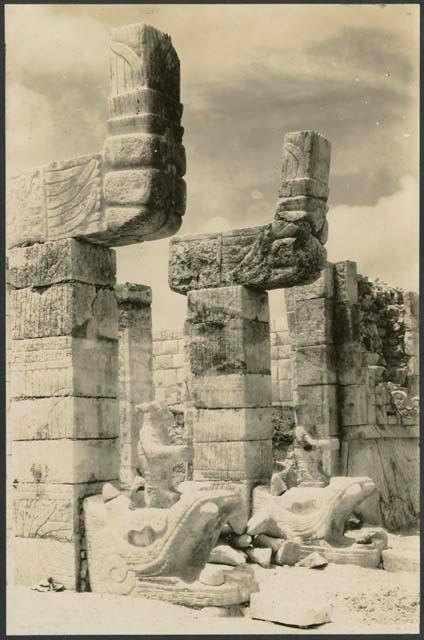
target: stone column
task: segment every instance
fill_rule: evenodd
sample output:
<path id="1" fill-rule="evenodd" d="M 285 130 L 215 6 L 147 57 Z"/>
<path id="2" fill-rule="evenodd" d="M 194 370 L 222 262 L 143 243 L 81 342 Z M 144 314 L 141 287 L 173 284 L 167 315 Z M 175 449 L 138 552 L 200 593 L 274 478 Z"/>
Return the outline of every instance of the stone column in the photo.
<path id="1" fill-rule="evenodd" d="M 137 452 L 140 424 L 135 413 L 136 404 L 152 401 L 154 395 L 152 369 L 152 326 L 151 307 L 152 295 L 151 288 L 143 285 L 126 283 L 116 286 L 119 316 L 119 373 L 120 457 L 120 476 L 121 488 L 129 489 L 133 481 L 139 461 Z"/>
<path id="2" fill-rule="evenodd" d="M 118 321 L 115 292 L 115 252 L 111 250 L 72 239 L 66 239 L 9 250 L 9 267 L 12 346 L 11 350 L 10 425 L 13 435 L 13 465 L 11 478 L 14 496 L 15 534 L 15 579 L 17 583 L 29 585 L 50 577 L 63 583 L 67 589 L 85 590 L 87 586 L 81 510 L 83 497 L 99 492 L 104 481 L 117 481 L 119 473 L 117 438 L 119 430 L 118 403 Z"/>
<path id="3" fill-rule="evenodd" d="M 297 422 L 318 438 L 333 439 L 338 438 L 337 392 L 336 384 L 337 380 L 333 322 L 334 304 L 333 265 L 328 263 L 314 284 L 291 288 L 285 291 L 287 314 L 292 346 L 292 355 L 294 390 Z M 334 448 L 323 453 L 324 469 L 329 476 L 338 475 L 338 450 Z"/>
<path id="4" fill-rule="evenodd" d="M 190 291 L 188 295 L 188 314 L 185 329 L 187 338 L 188 366 L 191 378 L 192 408 L 186 411 L 187 430 L 192 431 L 194 452 L 193 481 L 215 488 L 236 488 L 242 496 L 239 518 L 231 524 L 242 534 L 249 515 L 251 489 L 256 485 L 268 482 L 272 472 L 272 399 L 268 294 L 265 292 L 242 286 L 230 286 L 215 289 Z"/>

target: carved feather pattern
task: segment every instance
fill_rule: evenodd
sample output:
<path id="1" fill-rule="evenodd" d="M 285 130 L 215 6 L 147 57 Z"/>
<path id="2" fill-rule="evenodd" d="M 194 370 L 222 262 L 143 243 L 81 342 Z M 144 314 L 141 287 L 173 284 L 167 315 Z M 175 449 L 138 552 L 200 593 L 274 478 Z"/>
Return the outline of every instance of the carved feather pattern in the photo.
<path id="1" fill-rule="evenodd" d="M 69 236 L 79 226 L 84 227 L 99 219 L 101 203 L 101 183 L 99 158 L 95 156 L 89 156 L 72 161 L 49 166 L 45 172 L 45 188 L 48 235 L 49 239 Z"/>

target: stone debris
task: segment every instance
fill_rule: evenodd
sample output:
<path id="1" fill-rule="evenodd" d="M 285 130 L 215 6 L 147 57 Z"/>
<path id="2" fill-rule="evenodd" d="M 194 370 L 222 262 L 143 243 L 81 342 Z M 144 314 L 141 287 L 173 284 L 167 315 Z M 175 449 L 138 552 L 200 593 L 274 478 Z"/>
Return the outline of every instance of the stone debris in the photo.
<path id="1" fill-rule="evenodd" d="M 252 537 L 247 534 L 243 534 L 238 536 L 236 535 L 231 536 L 229 540 L 230 545 L 234 547 L 236 549 L 245 549 L 250 546 L 251 546 L 252 541 Z"/>
<path id="2" fill-rule="evenodd" d="M 234 566 L 245 564 L 247 557 L 245 552 L 233 548 L 228 545 L 222 545 L 220 544 L 213 548 L 208 558 L 208 563 L 220 564 Z"/>
<path id="3" fill-rule="evenodd" d="M 330 608 L 323 604 L 311 603 L 305 602 L 301 593 L 298 594 L 291 592 L 287 585 L 279 585 L 275 582 L 273 585 L 269 585 L 258 593 L 252 593 L 250 601 L 250 616 L 255 619 L 267 620 L 290 626 L 294 626 L 303 628 L 326 623 L 331 621 L 331 617 Z"/>
<path id="4" fill-rule="evenodd" d="M 313 568 L 320 569 L 325 567 L 328 565 L 328 561 L 322 556 L 317 552 L 313 552 L 302 559 L 304 560 L 299 561 L 296 566 L 308 568 L 312 569 Z"/>
<path id="5" fill-rule="evenodd" d="M 31 590 L 42 592 L 61 592 L 65 590 L 65 586 L 58 582 L 56 582 L 50 577 L 45 580 L 40 581 L 39 583 L 31 587 Z"/>
<path id="6" fill-rule="evenodd" d="M 282 565 L 295 566 L 299 560 L 301 556 L 301 546 L 299 543 L 289 540 L 282 542 L 274 556 L 274 560 L 275 564 Z"/>
<path id="7" fill-rule="evenodd" d="M 249 548 L 245 551 L 250 562 L 258 564 L 264 568 L 269 568 L 271 564 L 272 549 L 268 548 Z"/>
<path id="8" fill-rule="evenodd" d="M 270 548 L 273 553 L 277 552 L 283 542 L 282 538 L 277 538 L 269 536 L 265 534 L 258 534 L 260 535 L 255 535 L 253 539 L 253 543 L 255 547 L 266 548 Z"/>
<path id="9" fill-rule="evenodd" d="M 200 574 L 198 580 L 203 584 L 214 586 L 219 586 L 225 583 L 225 576 L 223 571 L 219 567 L 213 566 L 207 564 Z"/>

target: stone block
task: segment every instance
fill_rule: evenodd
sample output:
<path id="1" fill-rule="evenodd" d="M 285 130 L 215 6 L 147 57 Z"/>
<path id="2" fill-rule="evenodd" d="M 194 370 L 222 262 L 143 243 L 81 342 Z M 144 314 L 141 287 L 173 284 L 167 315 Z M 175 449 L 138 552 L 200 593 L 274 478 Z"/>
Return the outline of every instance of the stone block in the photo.
<path id="1" fill-rule="evenodd" d="M 179 369 L 184 367 L 185 362 L 184 361 L 184 355 L 183 353 L 180 353 L 172 355 L 172 365 L 175 369 Z"/>
<path id="2" fill-rule="evenodd" d="M 405 571 L 410 572 L 420 572 L 420 553 L 418 548 L 414 549 L 405 548 L 407 549 L 399 548 L 401 549 L 387 549 L 382 551 L 383 566 L 384 570 L 391 572 Z"/>
<path id="3" fill-rule="evenodd" d="M 13 440 L 43 440 L 65 438 L 110 438 L 119 436 L 119 411 L 118 402 L 113 399 L 90 398 L 66 396 L 68 397 L 49 397 L 32 399 L 24 399 L 12 402 L 9 409 L 8 420 L 12 434 Z"/>
<path id="4" fill-rule="evenodd" d="M 282 402 L 291 402 L 293 399 L 292 387 L 290 379 L 286 381 L 280 381 L 279 384 L 279 400 Z"/>
<path id="5" fill-rule="evenodd" d="M 298 190 L 309 188 L 317 197 L 328 198 L 328 185 L 331 154 L 331 143 L 318 132 L 310 130 L 301 131 L 291 132 L 285 134 L 283 146 L 282 179 L 281 189 L 287 188 L 292 184 L 299 183 Z"/>
<path id="6" fill-rule="evenodd" d="M 269 324 L 270 318 L 268 296 L 266 292 L 241 286 L 228 286 L 213 289 L 193 290 L 188 293 L 187 300 L 187 318 L 193 323 L 218 322 L 224 323 L 234 319 L 263 322 Z"/>
<path id="7" fill-rule="evenodd" d="M 115 398 L 118 394 L 118 345 L 116 341 L 102 341 L 79 339 L 66 336 L 13 341 L 10 357 L 11 377 L 11 398 L 28 398 L 76 395 L 74 396 Z"/>
<path id="8" fill-rule="evenodd" d="M 291 359 L 288 358 L 281 360 L 278 361 L 278 377 L 279 381 L 288 380 L 291 378 L 291 365 L 290 360 Z"/>
<path id="9" fill-rule="evenodd" d="M 298 347 L 295 353 L 296 379 L 297 385 L 336 384 L 336 360 L 334 347 L 330 345 L 321 345 L 319 346 Z"/>
<path id="10" fill-rule="evenodd" d="M 327 604 L 321 602 L 305 603 L 303 590 L 296 592 L 291 589 L 288 591 L 276 582 L 268 584 L 258 592 L 251 594 L 250 603 L 250 614 L 252 618 L 271 621 L 286 625 L 304 628 L 315 625 L 330 622 L 331 618 L 330 610 Z"/>
<path id="11" fill-rule="evenodd" d="M 162 355 L 157 355 L 154 360 L 155 370 L 169 369 L 173 368 L 173 358 L 172 354 L 164 354 L 166 355 L 160 354 Z"/>
<path id="12" fill-rule="evenodd" d="M 321 298 L 332 299 L 334 295 L 334 267 L 331 263 L 327 262 L 320 275 L 314 283 L 302 286 L 289 288 L 284 291 L 287 312 L 296 311 L 296 302 L 303 300 L 309 300 L 317 298 Z"/>
<path id="13" fill-rule="evenodd" d="M 121 283 L 115 286 L 115 291 L 118 304 L 121 308 L 127 304 L 132 308 L 139 308 L 150 307 L 152 302 L 152 289 L 148 286 L 135 283 Z"/>
<path id="14" fill-rule="evenodd" d="M 287 328 L 285 331 L 277 331 L 275 335 L 276 335 L 276 345 L 289 347 L 291 344 L 290 336 Z"/>
<path id="15" fill-rule="evenodd" d="M 286 345 L 280 345 L 278 346 L 277 359 L 280 360 L 286 359 L 289 360 L 292 352 L 292 348 L 290 343 Z"/>
<path id="16" fill-rule="evenodd" d="M 105 165 L 109 168 L 126 168 L 151 167 L 159 169 L 166 169 L 168 165 L 174 165 L 179 175 L 184 176 L 186 168 L 186 159 L 183 145 L 171 142 L 159 134 L 142 132 L 106 138 L 103 148 L 103 157 Z M 150 96 L 154 94 L 148 89 L 138 94 L 145 97 L 148 90 Z"/>
<path id="17" fill-rule="evenodd" d="M 187 409 L 185 413 L 185 424 L 191 433 L 193 441 L 198 443 L 260 440 L 271 439 L 273 430 L 272 423 L 272 407 L 264 408 L 230 409 Z"/>
<path id="18" fill-rule="evenodd" d="M 193 376 L 191 383 L 192 387 L 192 397 L 195 407 L 200 408 L 221 408 L 266 407 L 271 406 L 272 400 L 272 388 L 270 375 L 257 374 L 246 374 L 233 373 L 225 375 L 205 376 Z"/>
<path id="19" fill-rule="evenodd" d="M 169 339 L 163 341 L 161 351 L 162 355 L 174 355 L 178 354 L 179 350 L 179 345 L 177 340 Z"/>
<path id="20" fill-rule="evenodd" d="M 308 346 L 324 344 L 329 344 L 333 342 L 333 305 L 331 301 L 324 298 L 317 298 L 315 299 L 298 301 L 296 305 L 296 331 L 295 342 L 296 346 Z"/>
<path id="21" fill-rule="evenodd" d="M 118 320 L 116 298 L 113 290 L 108 288 L 96 289 L 94 285 L 78 283 L 64 283 L 41 289 L 28 288 L 12 290 L 10 296 L 12 321 L 11 326 L 11 335 L 14 340 L 54 336 L 97 337 L 118 340 Z"/>
<path id="22" fill-rule="evenodd" d="M 200 236 L 187 236 L 173 239 L 170 244 L 169 273 L 169 286 L 174 291 L 184 294 L 191 290 L 226 286 L 243 285 L 265 290 L 311 283 L 317 279 L 326 261 L 326 253 L 322 243 L 303 226 L 299 235 L 297 230 L 300 225 L 294 224 L 297 236 L 280 238 L 275 235 L 272 224 L 265 226 Z"/>
<path id="23" fill-rule="evenodd" d="M 13 445 L 13 477 L 20 482 L 31 483 L 37 482 L 53 484 L 76 483 L 84 483 L 92 481 L 105 481 L 118 479 L 119 473 L 119 453 L 117 439 L 97 440 L 49 440 L 15 441 Z"/>
<path id="24" fill-rule="evenodd" d="M 277 203 L 276 217 L 273 226 L 274 233 L 279 237 L 284 237 L 291 235 L 291 231 L 296 232 L 295 227 L 288 226 L 301 222 L 307 223 L 311 229 L 313 235 L 317 236 L 320 232 L 325 222 L 328 209 L 328 205 L 323 200 L 308 196 L 299 196 L 295 197 L 280 197 Z M 279 224 L 280 220 L 289 224 L 283 225 Z"/>
<path id="25" fill-rule="evenodd" d="M 272 440 L 266 440 L 231 442 L 217 442 L 193 443 L 194 454 L 193 471 L 193 480 L 229 480 L 233 481 L 242 480 L 257 480 L 271 477 L 273 463 L 272 458 Z"/>
<path id="26" fill-rule="evenodd" d="M 71 281 L 94 285 L 115 286 L 116 259 L 115 252 L 106 248 L 69 238 L 55 242 L 47 242 L 24 247 L 11 249 L 8 253 L 9 263 L 8 279 L 11 286 L 15 288 L 36 287 L 44 287 Z"/>
<path id="27" fill-rule="evenodd" d="M 342 426 L 359 425 L 368 424 L 367 403 L 366 385 L 350 385 L 346 386 L 340 387 L 339 393 L 340 409 L 340 418 Z"/>
<path id="28" fill-rule="evenodd" d="M 357 263 L 350 261 L 343 261 L 341 262 L 335 263 L 334 277 L 335 285 L 335 297 L 337 302 L 345 302 L 356 304 L 358 300 Z"/>
<path id="29" fill-rule="evenodd" d="M 268 323 L 236 318 L 232 318 L 220 323 L 211 321 L 200 323 L 186 322 L 186 329 L 190 342 L 190 350 L 189 365 L 192 373 L 196 375 L 208 375 L 216 373 L 235 373 L 240 372 L 253 374 L 258 373 L 269 374 L 271 363 L 270 357 L 269 328 Z"/>
<path id="30" fill-rule="evenodd" d="M 25 483 L 18 482 L 13 487 L 13 505 L 14 535 L 21 538 L 32 539 L 48 539 L 63 542 L 77 541 L 80 533 L 80 514 L 82 506 L 81 502 L 84 497 L 101 493 L 102 483 L 72 484 L 59 484 Z"/>
<path id="31" fill-rule="evenodd" d="M 414 292 L 404 292 L 403 294 L 404 314 L 404 318 L 403 318 L 405 329 L 410 331 L 419 329 L 419 295 Z"/>
<path id="32" fill-rule="evenodd" d="M 336 435 L 338 431 L 338 411 L 336 391 L 336 385 L 320 384 L 322 385 L 301 386 L 297 386 L 298 400 L 297 413 L 299 424 L 306 427 L 315 427 L 318 435 L 321 437 L 327 437 L 330 435 Z"/>
<path id="33" fill-rule="evenodd" d="M 404 338 L 404 349 L 405 353 L 409 356 L 419 356 L 419 335 L 418 331 L 405 331 Z"/>
<path id="34" fill-rule="evenodd" d="M 63 584 L 67 590 L 76 591 L 79 586 L 79 555 L 80 551 L 79 545 L 74 542 L 64 542 L 51 539 L 45 539 L 15 538 L 14 543 L 15 585 L 28 587 L 36 584 L 46 575 Z"/>
<path id="35" fill-rule="evenodd" d="M 337 346 L 337 372 L 339 385 L 347 385 L 358 384 L 364 381 L 365 366 L 364 355 L 364 348 L 357 342 L 345 343 Z"/>

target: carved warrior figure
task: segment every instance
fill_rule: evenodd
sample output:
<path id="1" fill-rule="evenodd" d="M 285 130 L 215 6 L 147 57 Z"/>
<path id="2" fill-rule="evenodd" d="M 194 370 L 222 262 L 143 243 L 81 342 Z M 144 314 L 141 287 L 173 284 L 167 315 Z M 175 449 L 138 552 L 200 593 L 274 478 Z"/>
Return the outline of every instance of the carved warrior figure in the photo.
<path id="1" fill-rule="evenodd" d="M 192 458 L 192 448 L 184 445 L 172 445 L 170 431 L 175 425 L 174 416 L 167 406 L 154 401 L 137 406 L 137 410 L 142 413 L 143 423 L 141 428 L 138 449 L 138 454 L 143 467 L 145 478 L 145 503 L 147 507 L 167 508 L 178 502 L 180 495 L 173 486 L 173 468 L 176 464 L 189 462 Z"/>
<path id="2" fill-rule="evenodd" d="M 108 137 L 101 153 L 53 163 L 47 166 L 29 171 L 12 179 L 8 195 L 8 238 L 10 247 L 74 237 L 109 246 L 117 246 L 166 237 L 178 231 L 185 208 L 185 152 L 182 143 L 183 129 L 180 124 L 183 108 L 180 102 L 180 63 L 169 36 L 148 25 L 137 24 L 113 29 L 110 50 L 111 93 L 109 99 Z"/>

